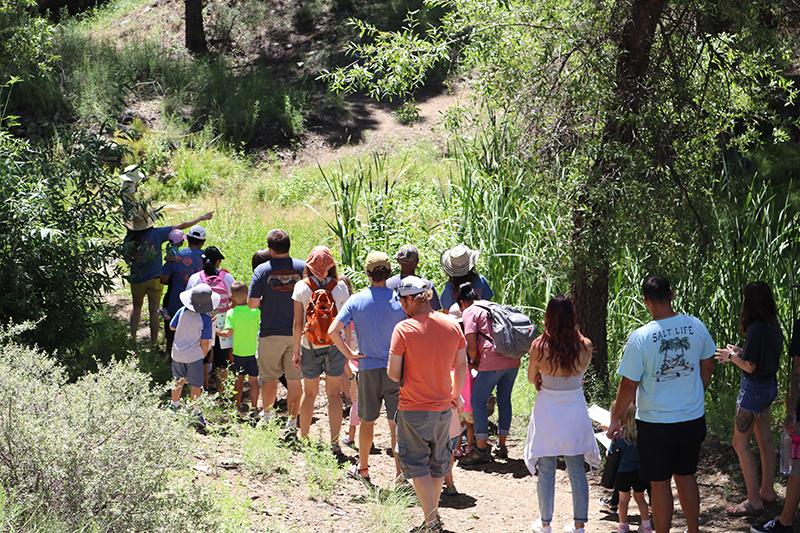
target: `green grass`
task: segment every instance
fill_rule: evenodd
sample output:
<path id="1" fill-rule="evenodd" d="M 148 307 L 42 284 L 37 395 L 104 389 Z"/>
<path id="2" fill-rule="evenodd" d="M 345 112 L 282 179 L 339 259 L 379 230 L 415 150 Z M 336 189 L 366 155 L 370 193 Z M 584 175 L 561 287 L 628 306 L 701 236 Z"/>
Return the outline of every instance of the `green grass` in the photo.
<path id="1" fill-rule="evenodd" d="M 409 529 L 409 508 L 414 506 L 417 502 L 413 492 L 405 489 L 388 490 L 388 489 L 375 488 L 370 490 L 366 503 L 366 511 L 367 515 L 364 521 L 365 531 L 372 533 L 403 533 Z"/>
<path id="2" fill-rule="evenodd" d="M 276 420 L 270 423 L 256 428 L 245 425 L 240 426 L 240 440 L 242 448 L 242 455 L 245 468 L 253 474 L 269 476 L 273 474 L 286 472 L 292 464 L 292 452 L 285 447 L 280 437 L 280 429 Z"/>
<path id="3" fill-rule="evenodd" d="M 318 443 L 311 442 L 304 447 L 303 454 L 306 465 L 306 482 L 311 499 L 329 500 L 333 495 L 345 471 L 339 464 L 337 459 L 328 448 Z"/>

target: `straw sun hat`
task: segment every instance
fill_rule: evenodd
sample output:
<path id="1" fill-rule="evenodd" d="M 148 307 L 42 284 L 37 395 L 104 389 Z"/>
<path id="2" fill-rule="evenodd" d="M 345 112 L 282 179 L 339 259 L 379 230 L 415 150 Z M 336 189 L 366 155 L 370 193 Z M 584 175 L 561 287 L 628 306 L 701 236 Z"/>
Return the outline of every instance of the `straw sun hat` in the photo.
<path id="1" fill-rule="evenodd" d="M 480 251 L 472 250 L 464 244 L 459 244 L 443 253 L 441 257 L 441 265 L 446 274 L 452 277 L 458 277 L 466 275 L 476 266 Z"/>

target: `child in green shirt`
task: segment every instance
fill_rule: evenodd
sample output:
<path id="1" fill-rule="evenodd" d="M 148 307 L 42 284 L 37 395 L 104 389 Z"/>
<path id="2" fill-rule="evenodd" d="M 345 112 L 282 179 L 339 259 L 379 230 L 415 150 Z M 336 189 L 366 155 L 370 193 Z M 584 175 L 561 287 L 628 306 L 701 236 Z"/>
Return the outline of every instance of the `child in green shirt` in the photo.
<path id="1" fill-rule="evenodd" d="M 257 410 L 259 390 L 258 381 L 258 366 L 256 357 L 260 324 L 260 308 L 251 309 L 247 304 L 248 286 L 240 282 L 234 282 L 231 288 L 233 307 L 225 314 L 224 330 L 218 334 L 227 337 L 233 336 L 233 349 L 235 380 L 235 400 L 237 409 L 241 408 L 244 379 L 245 373 L 249 379 L 250 409 Z"/>

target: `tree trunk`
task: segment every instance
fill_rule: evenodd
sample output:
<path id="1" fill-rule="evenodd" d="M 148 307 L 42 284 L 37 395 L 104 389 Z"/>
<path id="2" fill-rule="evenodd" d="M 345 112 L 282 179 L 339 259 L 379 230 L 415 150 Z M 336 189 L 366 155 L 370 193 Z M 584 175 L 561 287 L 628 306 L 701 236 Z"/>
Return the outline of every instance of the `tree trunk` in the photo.
<path id="1" fill-rule="evenodd" d="M 204 30 L 202 12 L 202 0 L 185 0 L 185 41 L 186 47 L 190 52 L 198 54 L 204 54 L 208 51 L 206 39 Z"/>
<path id="2" fill-rule="evenodd" d="M 613 212 L 615 184 L 624 164 L 616 155 L 614 146 L 635 143 L 633 118 L 637 113 L 646 94 L 643 82 L 647 73 L 652 45 L 658 22 L 667 0 L 634 0 L 630 6 L 623 29 L 618 38 L 619 55 L 617 60 L 616 81 L 609 118 L 604 126 L 603 141 L 606 151 L 597 158 L 584 186 L 577 196 L 573 219 L 573 256 L 572 293 L 581 330 L 595 344 L 593 367 L 599 380 L 608 383 L 608 360 L 607 328 L 610 251 L 614 243 L 608 240 L 611 234 L 610 222 Z"/>

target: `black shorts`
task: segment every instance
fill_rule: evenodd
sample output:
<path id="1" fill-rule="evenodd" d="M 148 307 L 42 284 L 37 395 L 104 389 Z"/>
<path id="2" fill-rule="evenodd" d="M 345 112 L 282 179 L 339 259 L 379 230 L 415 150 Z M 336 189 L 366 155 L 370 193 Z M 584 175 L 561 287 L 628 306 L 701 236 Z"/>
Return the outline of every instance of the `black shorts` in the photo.
<path id="1" fill-rule="evenodd" d="M 228 369 L 230 363 L 228 357 L 229 353 L 232 352 L 230 348 L 221 349 L 220 341 L 220 337 L 216 335 L 215 339 L 215 343 L 213 349 L 213 368 L 215 369 L 219 368 L 224 369 Z"/>
<path id="2" fill-rule="evenodd" d="M 614 490 L 622 492 L 628 492 L 632 489 L 633 491 L 638 493 L 646 491 L 649 487 L 649 482 L 641 480 L 638 471 L 630 471 L 628 472 L 618 472 L 615 481 Z"/>
<path id="3" fill-rule="evenodd" d="M 255 356 L 247 356 L 243 357 L 234 355 L 234 371 L 239 375 L 247 375 L 251 377 L 256 377 L 259 375 L 258 364 Z"/>
<path id="4" fill-rule="evenodd" d="M 697 419 L 684 422 L 663 424 L 646 422 L 637 419 L 637 446 L 640 458 L 639 478 L 645 481 L 667 481 L 674 475 L 695 475 L 698 465 L 701 445 L 706 435 L 706 424 L 704 416 Z"/>

